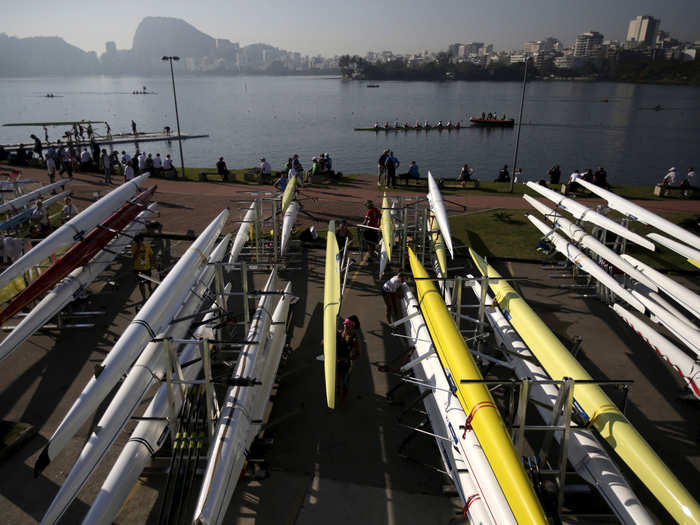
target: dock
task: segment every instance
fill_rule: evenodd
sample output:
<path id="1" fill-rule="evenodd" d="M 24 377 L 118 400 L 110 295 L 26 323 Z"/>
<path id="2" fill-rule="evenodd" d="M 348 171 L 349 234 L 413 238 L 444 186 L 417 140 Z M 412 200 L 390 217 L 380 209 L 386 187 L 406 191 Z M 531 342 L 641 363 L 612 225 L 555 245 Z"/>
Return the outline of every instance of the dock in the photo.
<path id="1" fill-rule="evenodd" d="M 204 133 L 190 134 L 186 133 L 176 134 L 167 134 L 163 132 L 145 132 L 136 134 L 130 133 L 124 133 L 108 135 L 95 136 L 95 143 L 101 146 L 105 146 L 125 144 L 136 144 L 144 142 L 150 142 L 186 140 L 205 138 L 210 136 Z M 65 139 L 60 139 L 62 145 L 77 148 L 90 147 L 92 143 L 88 140 L 82 139 L 77 141 L 73 139 L 69 141 L 66 137 Z M 6 151 L 16 151 L 19 147 L 20 143 L 10 143 L 6 144 L 0 144 Z M 34 145 L 30 138 L 27 142 L 22 143 L 27 151 L 31 151 Z M 42 146 L 46 148 L 57 145 L 57 141 L 42 142 Z"/>

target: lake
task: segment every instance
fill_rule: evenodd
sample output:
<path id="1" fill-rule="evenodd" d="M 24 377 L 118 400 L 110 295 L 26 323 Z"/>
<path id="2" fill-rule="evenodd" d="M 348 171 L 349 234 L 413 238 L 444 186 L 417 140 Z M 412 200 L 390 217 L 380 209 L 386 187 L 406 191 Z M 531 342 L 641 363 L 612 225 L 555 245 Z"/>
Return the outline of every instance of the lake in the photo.
<path id="1" fill-rule="evenodd" d="M 298 153 L 307 168 L 313 155 L 329 151 L 337 169 L 346 173 L 376 172 L 376 161 L 384 147 L 393 149 L 402 163 L 401 172 L 414 159 L 425 176 L 429 168 L 436 177 L 455 178 L 465 161 L 475 169 L 477 179 L 492 180 L 504 163 L 512 166 L 515 129 L 466 129 L 448 132 L 355 132 L 352 128 L 370 126 L 376 121 L 455 121 L 490 111 L 517 118 L 521 91 L 520 83 L 458 82 L 381 82 L 379 89 L 368 89 L 365 82 L 323 77 L 197 77 L 175 76 L 182 132 L 210 134 L 210 138 L 183 142 L 187 166 L 212 167 L 221 155 L 232 168 L 253 166 L 264 155 L 277 170 L 291 154 Z M 545 177 L 545 171 L 554 163 L 560 164 L 564 175 L 575 169 L 605 167 L 613 183 L 653 184 L 673 165 L 683 174 L 689 166 L 700 164 L 700 89 L 694 87 L 553 81 L 538 81 L 527 85 L 518 163 L 529 180 Z M 170 77 L 100 77 L 3 79 L 0 83 L 0 123 L 84 119 L 109 121 L 113 132 L 129 130 L 133 118 L 141 131 L 161 130 L 165 124 L 176 130 Z M 0 142 L 29 141 L 29 133 L 43 134 L 41 128 L 0 127 Z M 149 143 L 142 145 L 146 151 L 172 154 L 177 160 L 177 144 Z M 131 95 L 132 91 L 145 85 L 158 95 Z M 50 128 L 50 138 L 62 134 L 63 128 Z M 43 97 L 48 91 L 60 96 L 52 99 Z"/>

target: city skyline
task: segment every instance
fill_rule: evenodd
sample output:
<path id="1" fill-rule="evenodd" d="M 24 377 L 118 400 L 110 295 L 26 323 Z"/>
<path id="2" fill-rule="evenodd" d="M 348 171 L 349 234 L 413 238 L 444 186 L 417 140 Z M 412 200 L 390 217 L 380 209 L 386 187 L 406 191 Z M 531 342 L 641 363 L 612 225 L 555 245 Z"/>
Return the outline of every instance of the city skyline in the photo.
<path id="1" fill-rule="evenodd" d="M 119 49 L 130 49 L 137 24 L 144 16 L 164 16 L 181 18 L 212 37 L 227 39 L 244 44 L 264 42 L 277 47 L 310 55 L 334 56 L 348 53 L 364 55 L 369 51 L 389 50 L 401 54 L 443 50 L 452 42 L 481 41 L 494 44 L 497 49 L 522 49 L 524 42 L 552 36 L 572 47 L 577 34 L 592 30 L 602 33 L 606 39 L 625 40 L 630 20 L 640 15 L 650 15 L 661 20 L 661 28 L 676 38 L 691 41 L 700 39 L 695 22 L 700 16 L 700 3 L 694 0 L 676 0 L 671 5 L 649 0 L 641 1 L 621 0 L 614 3 L 592 0 L 582 6 L 573 1 L 534 0 L 524 5 L 504 0 L 462 2 L 451 0 L 443 1 L 439 9 L 419 3 L 409 3 L 390 0 L 380 6 L 361 0 L 350 5 L 340 3 L 329 12 L 327 1 L 307 0 L 292 4 L 271 0 L 260 2 L 267 7 L 254 9 L 246 4 L 201 0 L 196 11 L 185 1 L 154 0 L 147 6 L 133 0 L 126 0 L 116 9 L 64 0 L 61 11 L 46 17 L 32 17 L 26 14 L 25 4 L 12 0 L 7 3 L 0 32 L 19 37 L 57 36 L 82 49 L 103 54 L 106 41 L 114 41 Z M 38 0 L 35 9 L 48 13 L 55 4 Z M 423 25 L 417 28 L 415 20 L 420 20 Z M 77 13 L 80 21 L 73 22 Z M 362 35 L 356 28 L 363 27 Z"/>

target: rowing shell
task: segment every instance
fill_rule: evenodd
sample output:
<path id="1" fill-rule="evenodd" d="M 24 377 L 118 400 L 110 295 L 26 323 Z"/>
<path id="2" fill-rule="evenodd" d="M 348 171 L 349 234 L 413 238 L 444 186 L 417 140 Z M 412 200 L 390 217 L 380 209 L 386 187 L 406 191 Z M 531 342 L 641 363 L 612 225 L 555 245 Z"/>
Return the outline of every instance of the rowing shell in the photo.
<path id="1" fill-rule="evenodd" d="M 382 210 L 380 227 L 384 246 L 388 260 L 390 261 L 392 257 L 392 252 L 394 236 L 394 225 L 391 212 L 391 208 L 389 205 L 385 191 L 382 201 Z"/>
<path id="2" fill-rule="evenodd" d="M 694 248 L 668 238 L 656 233 L 649 233 L 647 236 L 663 246 L 687 258 L 691 264 L 699 268 L 698 262 L 700 259 L 700 250 Z"/>
<path id="3" fill-rule="evenodd" d="M 427 327 L 415 297 L 406 284 L 402 284 L 401 303 L 406 321 L 404 326 L 416 359 L 403 366 L 401 371 L 412 370 L 422 392 L 422 397 L 445 469 L 455 486 L 464 506 L 470 523 L 489 525 L 516 524 L 515 518 L 474 432 L 461 432 L 467 416 L 459 401 L 452 393 L 446 373 L 433 347 Z"/>
<path id="4" fill-rule="evenodd" d="M 588 427 L 595 428 L 600 435 L 629 467 L 674 518 L 680 523 L 700 523 L 700 507 L 693 497 L 668 468 L 598 385 L 592 384 L 577 384 L 574 393 L 576 410 Z M 573 356 L 507 281 L 505 280 L 475 252 L 470 248 L 470 253 L 480 272 L 489 277 L 489 285 L 502 312 L 552 379 L 561 380 L 568 377 L 577 380 L 592 380 L 592 378 Z"/>
<path id="5" fill-rule="evenodd" d="M 240 225 L 234 240 L 229 258 L 227 263 L 232 264 L 236 262 L 240 254 L 243 247 L 250 237 L 251 226 L 255 221 L 257 202 L 255 199 L 249 207 Z"/>
<path id="6" fill-rule="evenodd" d="M 199 525 L 219 525 L 225 516 L 248 450 L 252 421 L 250 417 L 256 393 L 257 385 L 235 384 L 227 389 L 223 400 L 219 421 L 211 444 L 194 515 L 193 523 Z M 277 271 L 273 268 L 259 301 L 247 335 L 247 340 L 252 341 L 243 348 L 235 367 L 232 378 L 241 380 L 258 379 L 259 359 L 270 335 L 269 330 L 271 322 L 273 292 L 277 284 Z"/>
<path id="7" fill-rule="evenodd" d="M 51 437 L 35 464 L 35 472 L 41 472 L 59 453 L 119 381 L 138 357 L 146 344 L 163 332 L 174 317 L 189 293 L 199 272 L 207 263 L 209 254 L 228 217 L 228 210 L 224 210 L 211 222 L 169 272 L 122 334 L 100 365 L 96 367 L 95 373 Z"/>
<path id="8" fill-rule="evenodd" d="M 654 522 L 608 454 L 591 430 L 572 425 L 570 429 L 567 450 L 569 462 L 584 479 L 597 489 L 621 522 L 626 525 L 652 525 Z M 485 316 L 493 329 L 496 342 L 505 350 L 504 356 L 513 366 L 513 370 L 518 378 L 531 380 L 528 385 L 529 396 L 542 419 L 548 423 L 552 421 L 552 409 L 559 396 L 559 388 L 554 384 L 541 366 L 535 362 L 533 355 L 505 317 L 498 308 L 494 307 L 492 297 L 487 293 L 485 297 Z M 476 279 L 470 283 L 477 299 L 482 297 L 481 284 Z M 553 437 L 561 443 L 562 434 L 556 431 Z"/>
<path id="9" fill-rule="evenodd" d="M 483 380 L 482 376 L 473 358 L 440 295 L 413 251 L 409 247 L 409 259 L 412 272 L 416 282 L 418 300 L 434 346 L 442 364 L 451 389 L 459 400 L 470 424 L 465 430 L 473 432 L 478 440 L 498 482 L 518 523 L 545 524 L 547 520 L 521 463 L 521 459 L 515 450 L 506 427 L 486 385 L 482 383 L 461 383 L 462 380 Z"/>
<path id="10" fill-rule="evenodd" d="M 163 356 L 168 350 L 162 342 L 151 342 L 146 347 L 132 368 L 97 424 L 99 431 L 91 434 L 80 455 L 45 514 L 41 523 L 47 525 L 56 523 L 65 512 L 116 439 L 121 431 L 131 418 L 149 389 L 160 382 L 166 375 L 167 358 Z M 195 315 L 201 308 L 214 276 L 214 267 L 212 263 L 223 261 L 231 236 L 226 236 L 213 251 L 209 259 L 210 264 L 203 268 L 198 278 L 198 284 L 177 313 L 177 318 L 184 320 L 170 325 L 163 337 L 175 340 L 181 339 L 187 335 Z M 205 324 L 200 326 L 195 333 L 195 338 L 201 337 L 206 329 L 206 322 L 212 319 L 214 313 L 210 312 L 204 317 Z"/>
<path id="11" fill-rule="evenodd" d="M 449 222 L 443 200 L 437 184 L 434 179 L 430 171 L 428 173 L 428 193 L 427 197 L 429 202 L 430 208 L 437 222 L 438 227 L 441 233 L 446 246 L 452 258 L 454 258 L 453 246 L 450 231 Z"/>
<path id="12" fill-rule="evenodd" d="M 623 253 L 622 257 L 651 279 L 655 281 L 662 290 L 698 318 L 700 318 L 700 296 L 667 276 L 636 259 Z"/>
<path id="13" fill-rule="evenodd" d="M 294 176 L 289 180 L 285 189 L 282 196 L 281 205 L 281 213 L 285 213 L 289 205 L 294 201 L 296 197 L 296 193 L 297 181 L 298 176 Z"/>
<path id="14" fill-rule="evenodd" d="M 77 267 L 81 266 L 86 263 L 96 254 L 139 214 L 143 210 L 155 191 L 157 186 L 153 186 L 125 204 L 121 208 L 88 234 L 85 238 L 77 243 L 18 294 L 0 313 L 0 325 L 4 323 L 73 271 Z"/>
<path id="15" fill-rule="evenodd" d="M 26 205 L 34 200 L 39 198 L 42 196 L 65 186 L 70 181 L 59 181 L 37 189 L 16 198 L 10 201 L 0 204 L 0 214 L 16 212 Z"/>
<path id="16" fill-rule="evenodd" d="M 28 208 L 11 217 L 0 224 L 0 231 L 5 231 L 16 227 L 30 220 L 37 207 L 36 204 L 30 208 Z M 43 203 L 43 207 L 47 209 L 55 203 L 71 195 L 71 191 L 67 190 L 44 200 Z"/>
<path id="17" fill-rule="evenodd" d="M 324 372 L 327 404 L 330 409 L 335 409 L 336 377 L 336 340 L 337 318 L 340 306 L 340 255 L 335 233 L 335 225 L 333 219 L 329 223 L 327 235 L 325 266 L 324 295 L 323 328 Z"/>
<path id="18" fill-rule="evenodd" d="M 296 202 L 292 202 L 289 206 L 284 214 L 282 228 L 280 244 L 280 255 L 284 256 L 288 247 L 288 242 L 291 236 L 292 230 L 296 221 L 298 210 L 298 205 Z"/>
<path id="19" fill-rule="evenodd" d="M 111 470 L 83 521 L 83 525 L 110 525 L 116 517 L 138 479 L 155 454 L 165 443 L 170 435 L 168 423 L 169 403 L 172 399 L 174 413 L 179 413 L 186 393 L 191 385 L 186 383 L 180 388 L 171 388 L 166 384 L 162 384 L 151 401 Z M 202 362 L 199 343 L 188 343 L 180 354 L 179 363 L 182 367 L 183 377 L 186 382 L 196 380 L 202 369 Z M 210 324 L 205 323 L 196 330 L 195 337 L 201 339 L 215 339 L 215 331 Z M 224 289 L 225 294 L 230 292 L 232 284 L 228 283 Z M 215 314 L 211 312 L 205 316 L 204 321 L 210 320 Z"/>
<path id="20" fill-rule="evenodd" d="M 525 215 L 535 227 L 541 231 L 544 236 L 552 241 L 557 251 L 563 255 L 568 259 L 576 266 L 589 274 L 629 304 L 642 313 L 645 312 L 644 306 L 627 290 L 622 286 L 609 274 L 577 248 L 563 237 L 557 233 L 550 227 L 532 215 Z"/>
<path id="21" fill-rule="evenodd" d="M 149 215 L 155 212 L 157 204 L 153 203 L 125 228 L 120 236 L 113 240 L 91 260 L 84 266 L 75 270 L 43 298 L 2 341 L 0 345 L 0 360 L 5 358 L 78 296 L 80 291 L 85 289 L 112 261 L 130 245 L 134 236 L 145 228 L 145 223 Z"/>
<path id="22" fill-rule="evenodd" d="M 581 228 L 543 204 L 528 195 L 523 195 L 524 199 L 547 218 L 553 225 L 561 230 L 573 241 L 590 250 L 610 263 L 628 275 L 654 291 L 658 291 L 658 287 L 651 279 L 628 262 L 622 257 Z"/>
<path id="23" fill-rule="evenodd" d="M 589 222 L 650 250 L 654 252 L 655 248 L 653 243 L 603 215 L 596 212 L 590 208 L 579 203 L 574 200 L 556 193 L 552 190 L 536 183 L 532 182 L 527 182 L 527 186 L 556 204 L 560 208 L 567 211 L 580 220 Z"/>
<path id="24" fill-rule="evenodd" d="M 665 233 L 670 235 L 683 242 L 691 246 L 700 246 L 700 238 L 685 229 L 662 217 L 640 206 L 605 189 L 601 188 L 582 179 L 578 179 L 577 183 L 606 200 L 609 207 L 623 214 L 629 218 L 654 227 Z"/>
<path id="25" fill-rule="evenodd" d="M 64 247 L 69 246 L 82 239 L 84 235 L 115 212 L 121 205 L 137 193 L 141 191 L 140 187 L 148 178 L 150 174 L 144 174 L 123 184 L 94 203 L 52 233 L 0 274 L 0 290 L 31 267 L 37 265 Z"/>

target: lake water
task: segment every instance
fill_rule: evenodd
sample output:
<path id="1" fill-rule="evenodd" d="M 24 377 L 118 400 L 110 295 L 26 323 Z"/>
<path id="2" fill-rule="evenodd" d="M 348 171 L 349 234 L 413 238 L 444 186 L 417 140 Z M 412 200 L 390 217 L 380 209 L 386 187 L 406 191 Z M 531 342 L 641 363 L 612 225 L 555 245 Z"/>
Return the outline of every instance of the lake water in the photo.
<path id="1" fill-rule="evenodd" d="M 515 129 L 465 129 L 449 132 L 354 132 L 353 128 L 371 125 L 375 121 L 453 121 L 490 111 L 517 117 L 521 90 L 519 83 L 457 82 L 382 82 L 380 89 L 368 89 L 365 82 L 348 82 L 333 78 L 285 77 L 176 77 L 182 132 L 210 134 L 210 138 L 183 142 L 187 166 L 212 167 L 219 156 L 224 156 L 230 168 L 255 166 L 260 156 L 266 156 L 276 170 L 291 154 L 298 153 L 307 168 L 313 155 L 330 151 L 337 169 L 347 173 L 376 172 L 376 161 L 384 147 L 393 148 L 404 169 L 414 159 L 424 175 L 429 168 L 438 177 L 455 177 L 466 161 L 475 169 L 477 178 L 493 180 L 502 164 L 512 164 Z M 554 162 L 560 164 L 565 175 L 575 169 L 606 167 L 611 182 L 649 184 L 659 180 L 670 166 L 676 166 L 682 174 L 690 166 L 700 164 L 700 89 L 692 87 L 573 82 L 528 83 L 518 164 L 529 179 L 540 179 Z M 165 124 L 176 130 L 170 77 L 86 77 L 62 78 L 3 79 L 0 83 L 0 123 L 84 119 L 109 121 L 113 132 L 129 130 L 132 118 L 141 130 L 161 130 Z M 0 143 L 28 140 L 29 133 L 43 134 L 40 128 L 0 127 Z M 143 145 L 145 151 L 171 153 L 177 159 L 177 144 L 152 143 Z M 131 95 L 131 91 L 144 85 L 159 94 L 150 96 Z M 50 91 L 62 98 L 48 99 L 40 96 Z M 52 128 L 49 136 L 57 136 L 64 129 Z M 650 109 L 659 104 L 663 111 Z"/>

